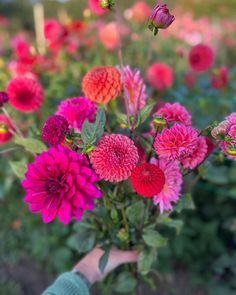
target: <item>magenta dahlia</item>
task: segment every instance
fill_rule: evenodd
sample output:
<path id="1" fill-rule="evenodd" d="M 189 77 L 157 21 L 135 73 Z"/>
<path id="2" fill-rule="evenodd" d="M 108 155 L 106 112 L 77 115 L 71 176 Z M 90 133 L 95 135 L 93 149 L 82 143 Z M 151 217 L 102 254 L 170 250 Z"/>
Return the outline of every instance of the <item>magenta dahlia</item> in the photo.
<path id="1" fill-rule="evenodd" d="M 130 176 L 132 171 L 136 165 L 139 158 L 137 149 L 133 141 L 126 136 L 119 134 L 113 134 L 109 135 L 104 135 L 99 142 L 97 146 L 90 155 L 90 160 L 95 171 L 101 178 L 107 181 L 114 182 L 119 182 L 125 180 Z"/>
<path id="2" fill-rule="evenodd" d="M 86 98 L 82 97 L 74 97 L 61 102 L 59 106 L 56 114 L 59 115 L 63 116 L 68 122 L 69 123 L 69 127 L 75 129 L 76 131 L 80 131 L 84 122 L 86 119 L 90 122 L 93 122 L 95 115 L 97 109 L 95 104 L 91 101 Z"/>
<path id="3" fill-rule="evenodd" d="M 63 116 L 57 115 L 51 115 L 46 121 L 42 130 L 42 138 L 44 142 L 50 145 L 54 146 L 60 144 L 64 141 L 66 133 L 70 132 L 69 131 L 69 125 L 67 121 Z"/>
<path id="4" fill-rule="evenodd" d="M 160 212 L 162 213 L 166 210 L 172 210 L 172 203 L 176 203 L 179 199 L 182 185 L 183 181 L 178 162 L 174 161 L 158 160 L 152 157 L 151 162 L 152 164 L 157 165 L 157 167 L 163 171 L 165 178 L 165 183 L 161 191 L 157 194 L 155 194 L 153 200 L 155 205 L 159 204 L 160 208 Z"/>
<path id="5" fill-rule="evenodd" d="M 196 149 L 198 143 L 199 135 L 197 131 L 193 128 L 191 126 L 187 126 L 180 124 L 175 123 L 170 129 L 165 128 L 161 133 L 157 135 L 154 144 L 154 149 L 157 154 L 161 159 L 172 160 L 177 160 L 181 161 L 191 155 Z"/>
<path id="6" fill-rule="evenodd" d="M 51 147 L 48 151 L 43 153 L 36 157 L 35 162 L 28 165 L 28 169 L 25 175 L 25 180 L 23 180 L 22 185 L 26 192 L 26 196 L 24 198 L 24 202 L 29 203 L 30 211 L 34 213 L 42 212 L 42 216 L 43 222 L 47 223 L 53 221 L 57 215 L 61 223 L 68 224 L 71 220 L 73 216 L 79 221 L 82 217 L 84 210 L 92 210 L 94 207 L 94 199 L 102 197 L 102 192 L 96 187 L 95 183 L 99 178 L 91 168 L 85 156 L 69 149 L 66 147 L 58 146 L 56 147 Z"/>

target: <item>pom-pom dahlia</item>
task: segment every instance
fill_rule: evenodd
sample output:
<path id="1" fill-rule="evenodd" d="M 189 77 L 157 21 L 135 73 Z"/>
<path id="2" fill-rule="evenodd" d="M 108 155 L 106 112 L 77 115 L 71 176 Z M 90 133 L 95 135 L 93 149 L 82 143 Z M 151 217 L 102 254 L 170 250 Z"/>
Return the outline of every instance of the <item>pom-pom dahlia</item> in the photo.
<path id="1" fill-rule="evenodd" d="M 202 72 L 206 71 L 212 67 L 214 63 L 215 56 L 213 51 L 211 47 L 208 46 L 203 44 L 200 44 L 195 46 L 190 50 L 189 57 L 189 63 L 192 69 L 193 70 L 197 72 Z"/>
<path id="2" fill-rule="evenodd" d="M 121 77 L 120 72 L 116 68 L 108 66 L 102 67 L 96 67 L 89 71 L 84 77 L 82 83 L 82 88 L 84 93 L 86 97 L 92 101 L 99 103 L 107 103 L 111 100 L 115 99 L 120 93 L 122 88 Z"/>
<path id="3" fill-rule="evenodd" d="M 186 158 L 181 161 L 183 162 L 181 162 L 184 168 L 194 169 L 195 168 L 200 164 L 203 162 L 206 157 L 208 149 L 207 142 L 206 144 L 206 139 L 202 136 L 200 136 L 198 140 L 198 142 L 195 149 L 191 155 L 190 155 Z"/>
<path id="4" fill-rule="evenodd" d="M 85 156 L 69 149 L 66 147 L 58 146 L 56 147 L 52 147 L 47 151 L 37 156 L 34 163 L 28 165 L 28 169 L 25 175 L 25 180 L 23 180 L 22 185 L 26 191 L 25 202 L 29 203 L 30 211 L 34 213 L 42 212 L 42 220 L 46 223 L 51 222 L 57 215 L 61 223 L 68 224 L 73 216 L 79 221 L 82 217 L 84 210 L 92 210 L 94 207 L 94 199 L 102 196 L 101 191 L 94 185 L 98 178 L 94 171 L 90 167 L 88 162 Z"/>
<path id="5" fill-rule="evenodd" d="M 146 91 L 146 87 L 138 69 L 132 69 L 127 65 L 125 66 L 124 66 L 119 69 L 121 74 L 125 94 L 128 100 L 128 105 L 129 111 L 131 115 L 134 115 L 141 109 L 146 105 L 147 95 Z"/>
<path id="6" fill-rule="evenodd" d="M 68 121 L 70 128 L 72 128 L 76 130 L 76 131 L 80 131 L 84 122 L 86 119 L 90 122 L 94 121 L 95 114 L 97 109 L 95 104 L 86 98 L 82 97 L 74 97 L 61 102 L 56 113 L 57 115 L 61 115 L 62 116 Z"/>
<path id="7" fill-rule="evenodd" d="M 146 197 L 151 197 L 161 192 L 165 183 L 165 177 L 163 172 L 158 166 L 148 163 L 143 163 L 143 164 L 136 166 L 132 172 L 131 177 L 131 183 L 134 190 L 140 195 Z"/>
<path id="8" fill-rule="evenodd" d="M 168 65 L 161 63 L 155 63 L 148 68 L 147 74 L 147 78 L 152 87 L 158 90 L 163 91 L 171 87 L 173 83 L 174 77 L 172 68 Z"/>
<path id="9" fill-rule="evenodd" d="M 178 103 L 167 103 L 159 109 L 158 110 L 153 116 L 161 116 L 165 119 L 167 124 L 173 123 L 174 122 L 178 123 L 182 123 L 186 125 L 192 125 L 191 116 L 189 113 L 186 108 L 177 102 Z"/>
<path id="10" fill-rule="evenodd" d="M 64 141 L 66 133 L 70 132 L 69 131 L 69 125 L 67 121 L 63 116 L 57 115 L 51 115 L 46 121 L 42 130 L 42 138 L 44 142 L 50 145 L 55 146 L 62 143 Z"/>
<path id="11" fill-rule="evenodd" d="M 3 114 L 0 114 L 0 145 L 4 144 L 9 141 L 12 137 L 13 135 L 11 131 L 10 132 L 11 128 L 13 130 L 14 128 L 11 121 Z"/>
<path id="12" fill-rule="evenodd" d="M 9 103 L 16 109 L 23 112 L 31 112 L 35 111 L 40 108 L 44 100 L 43 88 L 39 82 L 33 79 L 25 78 L 21 77 L 17 77 L 13 79 L 12 79 L 8 84 L 6 92 L 7 92 L 9 99 Z"/>
<path id="13" fill-rule="evenodd" d="M 139 158 L 137 149 L 133 141 L 126 136 L 119 134 L 112 134 L 110 135 L 104 135 L 100 140 L 96 148 L 91 152 L 90 156 L 90 160 L 95 171 L 101 178 L 107 181 L 114 182 L 119 182 L 125 180 L 130 176 L 132 171 L 136 165 Z"/>
<path id="14" fill-rule="evenodd" d="M 152 157 L 151 162 L 151 163 L 158 166 L 163 172 L 165 177 L 165 183 L 160 193 L 156 194 L 153 199 L 155 205 L 159 204 L 160 208 L 160 212 L 162 213 L 166 210 L 173 210 L 171 202 L 175 203 L 179 200 L 182 184 L 183 181 L 178 162 L 174 161 L 158 160 Z"/>
<path id="15" fill-rule="evenodd" d="M 199 136 L 198 138 L 198 133 L 195 129 L 190 126 L 187 126 L 180 124 L 175 123 L 170 129 L 165 128 L 161 133 L 157 135 L 154 143 L 154 147 L 155 151 L 161 159 L 173 160 L 177 160 L 181 161 L 191 155 L 196 149 L 198 142 Z"/>

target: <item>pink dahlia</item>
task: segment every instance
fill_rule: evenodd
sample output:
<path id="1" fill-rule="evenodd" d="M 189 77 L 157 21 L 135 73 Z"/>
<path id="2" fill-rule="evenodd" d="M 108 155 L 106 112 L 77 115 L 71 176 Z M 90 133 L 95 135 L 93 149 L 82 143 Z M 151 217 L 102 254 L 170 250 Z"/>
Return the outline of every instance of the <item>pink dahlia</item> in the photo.
<path id="1" fill-rule="evenodd" d="M 213 88 L 220 90 L 222 90 L 226 88 L 228 84 L 229 80 L 229 71 L 227 67 L 223 66 L 216 70 L 215 70 L 211 77 L 211 84 Z"/>
<path id="2" fill-rule="evenodd" d="M 211 47 L 208 46 L 203 44 L 199 44 L 199 45 L 194 46 L 191 50 L 189 54 L 189 63 L 192 69 L 193 70 L 197 72 L 203 72 L 208 70 L 212 67 L 214 63 L 215 57 L 214 53 Z"/>
<path id="3" fill-rule="evenodd" d="M 173 210 L 171 202 L 172 203 L 176 203 L 179 199 L 182 185 L 183 181 L 182 176 L 180 172 L 179 165 L 177 161 L 171 161 L 171 162 L 164 160 L 159 160 L 152 158 L 151 163 L 156 165 L 163 171 L 165 178 L 165 182 L 164 186 L 160 192 L 160 193 L 156 194 L 153 199 L 155 205 L 159 204 L 161 214 L 166 210 Z"/>
<path id="4" fill-rule="evenodd" d="M 88 0 L 89 9 L 95 14 L 95 15 L 100 16 L 106 13 L 108 10 L 101 7 L 100 4 L 100 0 Z"/>
<path id="5" fill-rule="evenodd" d="M 146 91 L 146 87 L 138 69 L 132 69 L 127 65 L 120 68 L 121 77 L 123 82 L 123 85 L 126 97 L 128 101 L 128 105 L 129 111 L 131 115 L 134 115 L 141 109 L 146 105 L 147 95 Z"/>
<path id="6" fill-rule="evenodd" d="M 200 138 L 199 136 L 198 142 L 195 149 L 191 155 L 190 155 L 186 158 L 181 161 L 183 162 L 181 162 L 184 168 L 194 169 L 195 168 L 200 164 L 203 162 L 206 157 L 208 150 L 208 146 L 206 142 L 206 140 L 202 135 Z"/>
<path id="7" fill-rule="evenodd" d="M 51 115 L 46 121 L 42 130 L 42 138 L 44 142 L 50 145 L 54 146 L 63 143 L 64 140 L 66 135 L 69 131 L 69 125 L 67 121 L 63 116 L 57 115 Z"/>
<path id="8" fill-rule="evenodd" d="M 173 85 L 174 77 L 173 71 L 171 67 L 168 65 L 161 63 L 155 63 L 148 68 L 147 74 L 147 78 L 152 87 L 158 90 L 163 91 L 169 88 Z"/>
<path id="9" fill-rule="evenodd" d="M 42 212 L 42 216 L 43 222 L 47 223 L 53 221 L 57 215 L 61 223 L 68 224 L 73 216 L 79 221 L 82 217 L 84 210 L 92 210 L 94 207 L 94 199 L 102 196 L 101 191 L 96 187 L 95 182 L 99 179 L 95 173 L 90 167 L 89 163 L 84 155 L 80 154 L 65 147 L 59 146 L 56 147 L 51 147 L 48 151 L 43 153 L 36 157 L 35 162 L 28 165 L 28 169 L 25 175 L 25 180 L 23 180 L 22 185 L 26 191 L 25 202 L 29 203 L 30 211 L 34 213 Z"/>
<path id="10" fill-rule="evenodd" d="M 14 127 L 13 127 L 12 123 L 4 114 L 0 114 L 0 145 L 2 145 L 6 143 L 11 139 L 13 135 L 11 129 L 12 131 Z"/>
<path id="11" fill-rule="evenodd" d="M 144 163 L 139 165 L 134 168 L 131 174 L 131 183 L 134 190 L 140 195 L 146 197 L 151 197 L 156 194 L 160 193 L 164 186 L 166 180 L 163 171 L 157 166 L 153 164 L 148 163 Z"/>
<path id="12" fill-rule="evenodd" d="M 174 122 L 178 123 L 182 123 L 186 125 L 192 125 L 191 116 L 185 107 L 178 103 L 167 103 L 159 109 L 153 116 L 160 116 L 164 117 L 168 125 L 169 124 Z"/>
<path id="13" fill-rule="evenodd" d="M 139 158 L 137 149 L 133 141 L 126 136 L 119 134 L 112 134 L 110 135 L 104 135 L 101 139 L 97 146 L 90 155 L 90 160 L 94 169 L 99 176 L 103 179 L 107 181 L 114 182 L 119 182 L 125 180 L 130 176 L 132 171 L 136 165 Z"/>
<path id="14" fill-rule="evenodd" d="M 40 83 L 36 80 L 22 77 L 17 77 L 13 79 L 8 83 L 8 84 L 6 92 L 7 92 L 9 98 L 9 102 L 14 108 L 23 112 L 31 112 L 35 111 L 40 108 L 44 100 L 44 96 L 43 89 Z"/>
<path id="15" fill-rule="evenodd" d="M 63 43 L 68 32 L 65 26 L 56 20 L 54 19 L 50 19 L 45 22 L 44 28 L 44 32 L 46 40 L 50 43 L 48 44 L 54 44 Z"/>
<path id="16" fill-rule="evenodd" d="M 72 128 L 76 130 L 76 131 L 80 131 L 84 122 L 86 119 L 90 122 L 94 121 L 95 114 L 97 109 L 95 104 L 91 101 L 86 98 L 82 97 L 74 97 L 61 102 L 59 106 L 56 114 L 59 115 L 63 116 L 68 122 L 71 129 Z"/>
<path id="17" fill-rule="evenodd" d="M 161 133 L 157 135 L 154 143 L 154 147 L 155 151 L 161 159 L 172 160 L 177 160 L 181 161 L 186 158 L 190 156 L 196 149 L 198 143 L 199 135 L 197 131 L 193 128 L 191 126 L 187 126 L 180 124 L 175 123 L 170 129 L 165 128 Z"/>

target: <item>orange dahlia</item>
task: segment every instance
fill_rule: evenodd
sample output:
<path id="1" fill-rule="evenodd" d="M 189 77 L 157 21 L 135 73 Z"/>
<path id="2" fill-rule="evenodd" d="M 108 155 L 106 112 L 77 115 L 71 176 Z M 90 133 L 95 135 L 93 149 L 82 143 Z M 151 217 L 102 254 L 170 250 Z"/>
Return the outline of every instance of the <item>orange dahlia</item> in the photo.
<path id="1" fill-rule="evenodd" d="M 115 99 L 118 96 L 122 89 L 121 76 L 119 72 L 116 68 L 109 66 L 104 66 L 102 67 L 96 67 L 89 71 L 84 77 L 82 83 L 82 88 L 84 93 L 86 97 L 92 101 L 99 103 L 107 103 L 111 100 Z"/>

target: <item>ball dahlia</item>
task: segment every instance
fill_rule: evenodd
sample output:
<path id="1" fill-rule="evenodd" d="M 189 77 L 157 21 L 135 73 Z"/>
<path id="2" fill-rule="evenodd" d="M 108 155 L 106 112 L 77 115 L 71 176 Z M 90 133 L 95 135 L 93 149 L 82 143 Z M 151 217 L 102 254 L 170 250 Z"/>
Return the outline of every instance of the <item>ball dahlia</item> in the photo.
<path id="1" fill-rule="evenodd" d="M 200 164 L 203 162 L 206 157 L 208 149 L 208 144 L 207 146 L 206 139 L 202 136 L 200 136 L 198 140 L 198 142 L 194 151 L 186 158 L 181 161 L 183 162 L 181 162 L 184 168 L 194 169 L 195 168 Z"/>
<path id="2" fill-rule="evenodd" d="M 64 141 L 66 133 L 70 132 L 69 131 L 69 125 L 67 121 L 63 116 L 57 115 L 51 115 L 46 121 L 43 127 L 42 132 L 42 138 L 44 142 L 50 145 L 55 146 L 62 143 Z"/>
<path id="3" fill-rule="evenodd" d="M 152 116 L 163 116 L 167 123 L 168 124 L 175 122 L 178 123 L 182 123 L 186 125 L 191 125 L 192 123 L 191 116 L 185 107 L 181 105 L 181 104 L 177 102 L 178 103 L 166 103 Z"/>
<path id="4" fill-rule="evenodd" d="M 189 63 L 192 69 L 193 70 L 197 72 L 202 72 L 206 71 L 212 67 L 214 63 L 215 56 L 213 51 L 211 47 L 208 46 L 203 44 L 200 44 L 195 46 L 190 50 L 189 57 Z"/>
<path id="5" fill-rule="evenodd" d="M 61 102 L 56 113 L 57 115 L 61 115 L 62 116 L 68 121 L 70 128 L 72 128 L 76 130 L 76 131 L 80 131 L 84 122 L 86 119 L 90 122 L 94 121 L 95 114 L 97 109 L 95 104 L 86 98 L 82 97 L 74 97 Z"/>
<path id="6" fill-rule="evenodd" d="M 114 182 L 119 182 L 125 180 L 130 176 L 132 171 L 136 165 L 139 158 L 137 149 L 133 141 L 126 136 L 119 134 L 112 134 L 110 135 L 104 135 L 99 142 L 97 146 L 90 155 L 90 160 L 94 169 L 99 176 L 103 179 L 107 181 Z"/>
<path id="7" fill-rule="evenodd" d="M 11 131 L 10 132 L 11 128 L 13 130 L 14 128 L 11 122 L 4 114 L 0 114 L 0 145 L 7 143 L 12 137 L 13 135 Z"/>
<path id="8" fill-rule="evenodd" d="M 134 168 L 131 175 L 131 183 L 134 190 L 140 195 L 146 197 L 152 197 L 157 194 L 161 192 L 165 183 L 165 176 L 162 170 L 156 165 L 155 165 L 148 163 L 144 163 Z"/>
<path id="9" fill-rule="evenodd" d="M 166 210 L 172 210 L 172 203 L 176 203 L 179 199 L 182 185 L 183 181 L 181 171 L 180 173 L 179 165 L 177 161 L 173 161 L 159 160 L 152 158 L 151 161 L 152 164 L 156 165 L 163 171 L 165 178 L 165 183 L 161 191 L 153 197 L 153 200 L 155 205 L 159 204 L 160 210 L 161 214 L 162 213 Z"/>
<path id="10" fill-rule="evenodd" d="M 177 160 L 181 161 L 191 155 L 196 149 L 198 142 L 199 136 L 198 138 L 198 133 L 195 129 L 190 126 L 187 126 L 180 124 L 175 123 L 170 129 L 165 128 L 161 133 L 157 135 L 154 143 L 154 147 L 155 151 L 161 159 L 173 160 Z"/>
<path id="11" fill-rule="evenodd" d="M 82 83 L 82 88 L 84 93 L 86 97 L 92 101 L 99 103 L 107 103 L 111 100 L 115 99 L 118 96 L 122 89 L 121 76 L 119 72 L 116 68 L 109 66 L 105 66 L 103 67 L 96 67 L 89 71 L 84 77 Z"/>
<path id="12" fill-rule="evenodd" d="M 102 196 L 101 191 L 96 187 L 95 182 L 99 179 L 95 173 L 90 167 L 88 162 L 85 156 L 62 146 L 58 146 L 56 147 L 52 147 L 47 151 L 37 156 L 34 163 L 28 165 L 28 169 L 25 175 L 25 180 L 23 180 L 22 185 L 26 192 L 26 196 L 24 197 L 24 201 L 29 204 L 30 212 L 35 213 L 41 212 L 42 216 L 43 222 L 47 223 L 53 221 L 57 215 L 61 223 L 68 224 L 73 216 L 79 221 L 82 217 L 84 210 L 92 210 L 94 207 L 94 199 Z"/>
<path id="13" fill-rule="evenodd" d="M 36 80 L 23 77 L 16 77 L 9 82 L 7 88 L 7 92 L 9 99 L 9 103 L 16 109 L 23 112 L 31 112 L 35 111 L 40 108 L 44 100 L 44 96 L 43 89 L 40 83 Z"/>
<path id="14" fill-rule="evenodd" d="M 129 111 L 131 115 L 134 115 L 141 109 L 146 105 L 147 95 L 146 91 L 146 87 L 138 69 L 132 69 L 127 65 L 125 66 L 124 66 L 119 69 L 121 74 L 123 85 L 124 90 L 128 101 L 128 105 Z"/>

